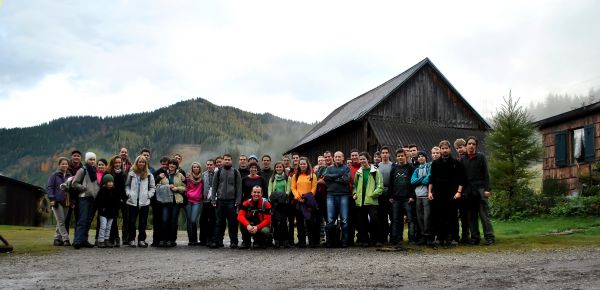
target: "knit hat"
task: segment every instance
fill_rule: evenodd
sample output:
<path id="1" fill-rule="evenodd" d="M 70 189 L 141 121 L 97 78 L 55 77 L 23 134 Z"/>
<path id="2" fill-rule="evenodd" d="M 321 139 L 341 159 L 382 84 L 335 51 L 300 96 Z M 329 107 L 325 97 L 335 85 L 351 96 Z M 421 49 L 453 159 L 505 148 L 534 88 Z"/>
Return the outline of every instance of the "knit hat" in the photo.
<path id="1" fill-rule="evenodd" d="M 114 182 L 114 179 L 112 175 L 110 174 L 105 174 L 102 179 L 102 185 L 104 185 L 108 183 L 110 181 Z"/>
<path id="2" fill-rule="evenodd" d="M 90 158 L 96 159 L 96 157 L 95 153 L 91 152 L 86 152 L 85 156 L 85 160 L 86 162 L 90 159 L 92 159 Z"/>
<path id="3" fill-rule="evenodd" d="M 250 159 L 255 159 L 257 162 L 258 160 L 256 155 L 251 155 L 248 157 L 248 161 L 250 161 Z"/>

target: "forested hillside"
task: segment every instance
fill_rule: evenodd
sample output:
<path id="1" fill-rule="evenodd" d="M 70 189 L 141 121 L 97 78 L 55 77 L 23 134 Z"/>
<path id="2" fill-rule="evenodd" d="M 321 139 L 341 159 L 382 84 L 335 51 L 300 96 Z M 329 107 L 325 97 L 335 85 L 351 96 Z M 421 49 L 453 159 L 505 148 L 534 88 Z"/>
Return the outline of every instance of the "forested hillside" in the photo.
<path id="1" fill-rule="evenodd" d="M 45 186 L 47 176 L 56 166 L 55 162 L 57 157 L 62 156 L 69 157 L 70 150 L 77 149 L 83 152 L 92 151 L 100 158 L 110 159 L 123 145 L 129 149 L 131 160 L 143 148 L 150 148 L 152 152 L 152 165 L 156 166 L 160 157 L 177 153 L 183 154 L 185 167 L 193 161 L 202 161 L 227 152 L 237 155 L 237 153 L 278 155 L 295 143 L 312 126 L 305 123 L 287 120 L 268 114 L 254 114 L 231 107 L 217 106 L 203 99 L 199 99 L 184 101 L 152 112 L 113 117 L 71 117 L 58 119 L 42 125 L 28 128 L 0 129 L 0 172 L 4 175 L 41 186 Z"/>

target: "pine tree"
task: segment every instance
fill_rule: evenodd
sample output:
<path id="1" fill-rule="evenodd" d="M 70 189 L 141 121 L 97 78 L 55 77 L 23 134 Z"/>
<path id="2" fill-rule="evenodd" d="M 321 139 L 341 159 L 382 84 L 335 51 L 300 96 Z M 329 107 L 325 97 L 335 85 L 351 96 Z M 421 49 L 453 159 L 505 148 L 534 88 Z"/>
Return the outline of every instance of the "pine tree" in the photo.
<path id="1" fill-rule="evenodd" d="M 509 207 L 517 197 L 517 195 L 527 188 L 529 182 L 537 173 L 528 168 L 532 162 L 539 161 L 542 155 L 542 147 L 536 135 L 536 130 L 532 123 L 532 119 L 528 112 L 522 107 L 518 105 L 518 100 L 515 101 L 509 92 L 509 97 L 504 99 L 504 103 L 499 111 L 493 117 L 494 130 L 487 138 L 486 142 L 489 153 L 489 168 L 492 185 L 495 190 L 506 191 L 508 199 Z"/>

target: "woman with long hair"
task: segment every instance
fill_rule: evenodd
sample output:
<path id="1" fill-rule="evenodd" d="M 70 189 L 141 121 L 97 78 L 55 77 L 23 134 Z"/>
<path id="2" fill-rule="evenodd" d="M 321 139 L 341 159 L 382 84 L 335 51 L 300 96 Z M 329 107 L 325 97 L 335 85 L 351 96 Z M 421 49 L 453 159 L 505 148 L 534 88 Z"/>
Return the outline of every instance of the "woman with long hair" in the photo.
<path id="1" fill-rule="evenodd" d="M 202 168 L 199 162 L 192 162 L 190 170 L 186 179 L 186 194 L 188 203 L 185 208 L 186 211 L 188 240 L 189 240 L 188 245 L 193 246 L 199 245 L 198 240 L 198 220 L 202 212 L 203 198 L 203 189 Z"/>
<path id="2" fill-rule="evenodd" d="M 170 200 L 161 199 L 160 211 L 161 219 L 161 228 L 158 247 L 176 247 L 176 243 L 180 205 L 186 205 L 186 189 L 185 178 L 178 168 L 179 164 L 177 160 L 173 158 L 168 161 L 168 167 L 167 172 L 162 179 L 158 182 L 157 186 L 162 187 L 168 187 L 169 196 Z M 158 201 L 160 196 L 156 196 Z"/>
<path id="3" fill-rule="evenodd" d="M 298 170 L 292 178 L 291 189 L 294 196 L 294 201 L 296 205 L 295 217 L 298 230 L 298 247 L 302 248 L 306 247 L 306 234 L 305 225 L 308 226 L 309 240 L 310 246 L 314 247 L 318 246 L 320 238 L 320 226 L 316 223 L 318 215 L 314 197 L 316 192 L 317 180 L 316 176 L 313 172 L 310 163 L 306 157 L 300 157 L 298 164 Z"/>
<path id="4" fill-rule="evenodd" d="M 136 235 L 136 220 L 139 220 L 137 225 L 139 229 L 137 246 L 145 248 L 149 245 L 145 242 L 146 236 L 146 228 L 150 202 L 150 198 L 154 195 L 156 189 L 153 175 L 149 171 L 148 163 L 145 157 L 140 155 L 136 158 L 131 170 L 127 175 L 125 184 L 129 217 L 129 223 L 128 227 L 129 231 L 128 237 L 128 243 L 130 247 L 136 247 L 135 239 Z"/>
<path id="5" fill-rule="evenodd" d="M 56 227 L 54 239 L 54 246 L 70 246 L 69 235 L 65 225 L 67 212 L 73 203 L 69 194 L 69 193 L 60 188 L 60 185 L 66 182 L 71 175 L 68 171 L 69 161 L 67 158 L 61 157 L 58 161 L 58 169 L 48 178 L 47 187 L 48 196 L 56 222 Z"/>
<path id="6" fill-rule="evenodd" d="M 293 214 L 289 214 L 294 211 L 291 208 L 289 203 L 290 201 L 289 197 L 291 185 L 291 177 L 288 176 L 284 162 L 279 161 L 274 164 L 274 173 L 271 177 L 268 184 L 268 197 L 272 206 L 272 214 L 273 236 L 275 249 L 281 246 L 287 248 L 291 247 L 288 238 L 289 233 L 288 226 L 288 216 L 292 216 L 292 232 L 291 236 L 293 239 Z"/>

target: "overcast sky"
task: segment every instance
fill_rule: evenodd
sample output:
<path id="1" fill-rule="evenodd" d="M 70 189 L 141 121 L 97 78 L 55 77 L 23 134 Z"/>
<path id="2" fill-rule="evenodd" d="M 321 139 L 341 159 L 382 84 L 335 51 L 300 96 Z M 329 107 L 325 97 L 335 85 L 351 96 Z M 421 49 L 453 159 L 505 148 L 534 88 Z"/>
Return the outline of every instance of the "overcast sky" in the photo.
<path id="1" fill-rule="evenodd" d="M 549 93 L 587 94 L 588 90 L 600 86 L 600 1 L 498 1 L 495 5 L 488 1 L 225 1 L 38 1 L 0 0 L 0 127 L 26 127 L 73 115 L 117 115 L 152 110 L 191 98 L 201 97 L 219 105 L 228 105 L 254 112 L 269 112 L 282 117 L 309 122 L 320 121 L 338 106 L 388 80 L 428 56 L 474 108 L 485 117 L 492 115 L 509 91 L 525 105 L 542 99 Z"/>

